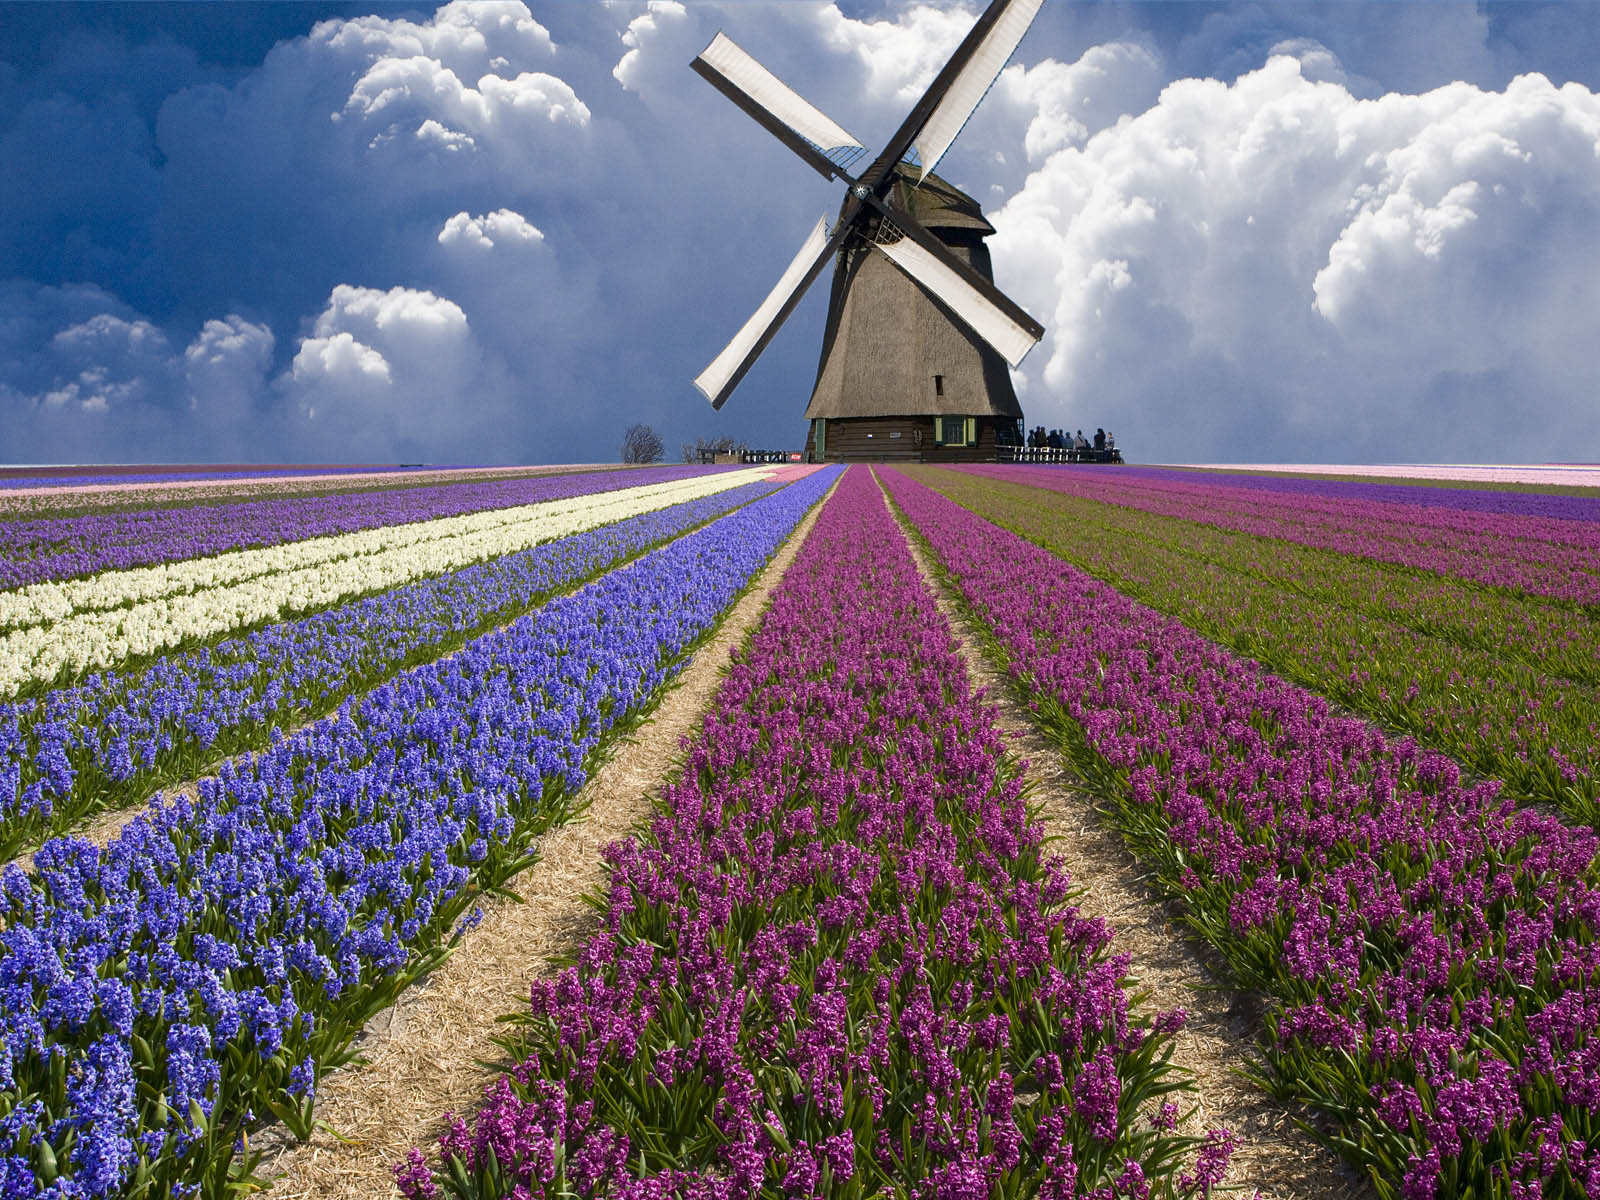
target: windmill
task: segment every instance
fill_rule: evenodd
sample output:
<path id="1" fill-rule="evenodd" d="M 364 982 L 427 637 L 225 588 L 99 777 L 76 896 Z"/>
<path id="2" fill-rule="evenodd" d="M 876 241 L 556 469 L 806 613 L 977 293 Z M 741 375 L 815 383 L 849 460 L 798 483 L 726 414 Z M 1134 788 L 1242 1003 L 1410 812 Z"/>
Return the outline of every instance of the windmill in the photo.
<path id="1" fill-rule="evenodd" d="M 847 192 L 831 230 L 823 218 L 754 314 L 694 382 L 719 410 L 828 262 L 836 263 L 819 372 L 808 409 L 811 453 L 819 460 L 856 458 L 993 459 L 995 443 L 1014 440 L 1022 417 L 1006 366 L 1015 367 L 1043 334 L 1043 327 L 995 287 L 984 237 L 994 232 L 973 199 L 932 173 L 1031 25 L 1044 0 L 993 0 L 878 156 L 856 175 L 851 171 L 867 154 L 863 145 L 720 32 L 691 66 L 825 178 L 845 181 Z"/>

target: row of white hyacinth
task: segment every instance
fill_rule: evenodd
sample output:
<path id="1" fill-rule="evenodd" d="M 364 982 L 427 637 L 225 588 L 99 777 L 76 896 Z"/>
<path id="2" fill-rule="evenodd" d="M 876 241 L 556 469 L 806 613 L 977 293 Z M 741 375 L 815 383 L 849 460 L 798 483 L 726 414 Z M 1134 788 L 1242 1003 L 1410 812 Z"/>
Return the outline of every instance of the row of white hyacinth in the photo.
<path id="1" fill-rule="evenodd" d="M 56 593 L 66 604 L 55 617 L 39 617 L 0 636 L 0 695 L 12 696 L 28 685 L 113 665 L 128 658 L 156 654 L 183 643 L 205 640 L 263 622 L 300 614 L 637 515 L 703 497 L 765 477 L 769 473 L 743 470 L 536 504 L 315 539 L 155 567 L 104 573 L 89 579 L 39 585 L 0 597 L 9 606 L 20 596 Z M 9 607 L 0 613 L 0 624 L 28 619 Z"/>
<path id="2" fill-rule="evenodd" d="M 0 592 L 0 631 L 53 623 L 83 612 L 100 611 L 241 583 L 261 576 L 371 555 L 428 542 L 490 532 L 536 520 L 586 519 L 584 515 L 598 508 L 616 506 L 619 515 L 603 517 L 607 521 L 709 495 L 751 480 L 750 474 L 718 474 L 602 492 L 319 537 L 136 568 L 104 571 L 88 577 L 43 582 Z M 649 509 L 637 509 L 636 504 L 652 501 Z"/>

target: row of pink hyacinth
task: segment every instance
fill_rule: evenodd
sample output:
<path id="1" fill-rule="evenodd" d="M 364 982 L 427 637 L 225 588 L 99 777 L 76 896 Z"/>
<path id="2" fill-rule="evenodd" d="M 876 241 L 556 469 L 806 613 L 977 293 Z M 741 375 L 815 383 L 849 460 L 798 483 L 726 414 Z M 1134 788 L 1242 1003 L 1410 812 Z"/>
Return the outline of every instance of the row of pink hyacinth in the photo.
<path id="1" fill-rule="evenodd" d="M 1497 783 L 1465 786 L 1451 760 L 1395 740 L 1141 605 L 903 475 L 892 474 L 890 493 L 926 538 L 976 617 L 993 631 L 1017 679 L 1167 891 L 1184 903 L 1191 926 L 1223 953 L 1242 983 L 1270 998 L 1263 1076 L 1270 1087 L 1317 1110 L 1334 1125 L 1335 1145 L 1377 1181 L 1381 1194 L 1407 1197 L 1600 1195 L 1600 838 L 1499 799 Z"/>
<path id="2" fill-rule="evenodd" d="M 779 588 L 753 643 L 736 655 L 678 782 L 667 788 L 648 832 L 607 848 L 612 871 L 602 927 L 560 977 L 537 985 L 508 1045 L 520 1064 L 492 1087 L 474 1120 L 454 1120 L 432 1156 L 415 1149 L 395 1170 L 404 1196 L 815 1197 L 1166 1196 L 1207 1192 L 1223 1175 L 1233 1138 L 1219 1130 L 1200 1140 L 1174 1132 L 1186 1083 L 1165 1060 L 1183 1014 L 1130 1015 L 1123 958 L 1109 955 L 1110 928 L 1069 906 L 1069 882 L 1029 815 L 990 706 L 970 692 L 957 647 L 867 469 L 850 468 Z"/>
<path id="3" fill-rule="evenodd" d="M 1600 522 L 1482 512 L 1348 497 L 1334 498 L 1251 489 L 1194 480 L 1192 473 L 1066 472 L 1047 467 L 977 466 L 960 469 L 988 478 L 1008 479 L 1056 492 L 1384 562 L 1518 592 L 1587 605 L 1600 605 Z"/>

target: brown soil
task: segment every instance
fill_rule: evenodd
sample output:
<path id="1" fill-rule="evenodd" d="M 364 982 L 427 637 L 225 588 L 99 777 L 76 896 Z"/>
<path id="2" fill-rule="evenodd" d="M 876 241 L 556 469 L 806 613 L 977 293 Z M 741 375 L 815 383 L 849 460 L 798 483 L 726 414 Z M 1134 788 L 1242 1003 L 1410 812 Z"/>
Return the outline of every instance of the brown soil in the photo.
<path id="1" fill-rule="evenodd" d="M 1010 750 L 1027 760 L 1024 774 L 1030 797 L 1081 893 L 1076 902 L 1083 914 L 1104 918 L 1115 931 L 1114 951 L 1131 955 L 1131 982 L 1149 993 L 1148 1004 L 1160 1009 L 1184 1009 L 1189 1019 L 1177 1038 L 1173 1061 L 1192 1075 L 1198 1091 L 1184 1103 L 1198 1106 L 1182 1128 L 1191 1133 L 1226 1127 L 1240 1139 L 1226 1183 L 1248 1197 L 1254 1190 L 1267 1200 L 1323 1200 L 1330 1197 L 1369 1198 L 1372 1190 L 1332 1152 L 1296 1124 L 1297 1116 L 1236 1073 L 1251 1058 L 1261 1030 L 1255 998 L 1227 987 L 1214 968 L 1210 952 L 1182 932 L 1161 899 L 1143 883 L 1139 864 L 1088 797 L 1075 790 L 1059 751 L 1035 725 L 1009 685 L 1009 677 L 985 654 L 973 623 L 936 574 L 922 545 L 908 536 L 914 558 L 961 645 L 971 681 L 995 707 Z"/>
<path id="2" fill-rule="evenodd" d="M 508 883 L 526 902 L 485 902 L 483 919 L 439 970 L 369 1025 L 357 1047 L 367 1061 L 335 1073 L 321 1083 L 316 1113 L 347 1141 L 321 1131 L 307 1144 L 297 1146 L 278 1133 L 260 1172 L 276 1197 L 373 1197 L 393 1194 L 391 1167 L 413 1145 L 428 1149 L 444 1128 L 444 1111 L 468 1112 L 508 1064 L 494 1043 L 499 1015 L 523 1008 L 531 981 L 554 971 L 553 961 L 575 949 L 596 926 L 597 915 L 581 898 L 604 885 L 603 846 L 626 835 L 650 815 L 653 799 L 674 769 L 684 739 L 694 731 L 718 687 L 729 655 L 754 630 L 774 589 L 811 529 L 817 510 L 813 510 L 674 684 L 647 725 L 622 744 L 579 794 L 586 812 L 540 840 L 540 861 Z"/>

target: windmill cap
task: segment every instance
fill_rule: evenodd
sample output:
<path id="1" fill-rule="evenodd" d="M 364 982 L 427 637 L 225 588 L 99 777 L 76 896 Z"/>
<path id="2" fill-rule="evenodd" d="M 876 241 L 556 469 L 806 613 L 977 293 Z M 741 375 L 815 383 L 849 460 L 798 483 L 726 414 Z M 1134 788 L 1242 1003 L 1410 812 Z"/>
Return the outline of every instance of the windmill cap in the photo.
<path id="1" fill-rule="evenodd" d="M 907 210 L 927 229 L 963 229 L 977 231 L 980 237 L 989 237 L 997 231 L 984 217 L 979 202 L 937 174 L 931 173 L 924 177 L 919 187 L 915 184 L 917 167 L 910 163 L 901 163 L 891 201 Z"/>

